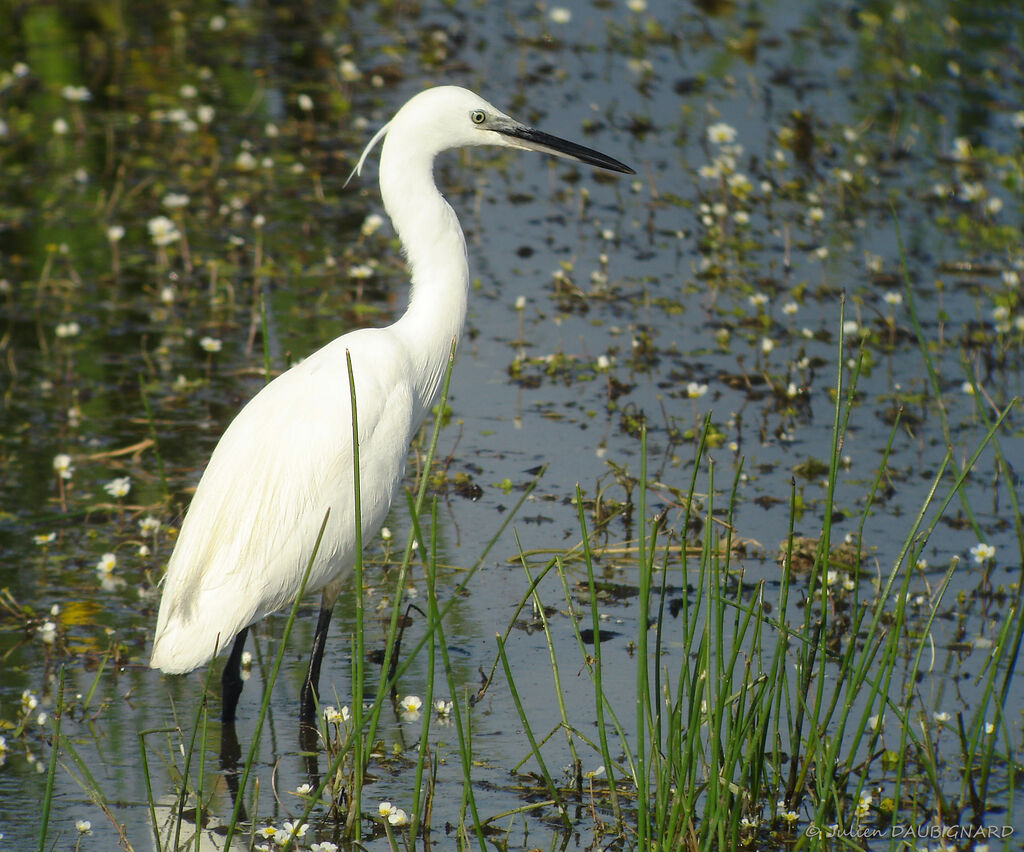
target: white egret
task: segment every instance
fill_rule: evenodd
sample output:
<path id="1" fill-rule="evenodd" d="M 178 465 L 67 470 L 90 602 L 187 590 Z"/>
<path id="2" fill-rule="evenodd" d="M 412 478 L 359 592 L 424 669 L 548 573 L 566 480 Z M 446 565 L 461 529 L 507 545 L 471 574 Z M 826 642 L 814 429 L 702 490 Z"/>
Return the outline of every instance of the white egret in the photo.
<path id="1" fill-rule="evenodd" d="M 307 591 L 322 590 L 320 611 L 300 708 L 303 722 L 313 719 L 325 640 L 333 607 L 355 558 L 351 414 L 346 352 L 351 358 L 357 402 L 363 540 L 369 540 L 381 526 L 402 480 L 409 444 L 435 401 L 453 340 L 460 336 L 466 313 L 469 277 L 465 240 L 456 215 L 434 184 L 433 163 L 438 153 L 457 147 L 491 145 L 540 151 L 621 173 L 634 171 L 613 158 L 518 123 L 469 90 L 446 86 L 427 90 L 411 98 L 365 147 L 355 171 L 359 173 L 368 155 L 382 139 L 379 179 L 384 206 L 402 243 L 412 277 L 407 311 L 389 327 L 359 329 L 342 335 L 270 382 L 246 404 L 220 438 L 195 493 L 167 567 L 150 665 L 173 675 L 192 671 L 235 640 L 222 676 L 222 720 L 232 722 L 242 685 L 239 666 L 248 626 L 294 601 L 327 509 L 330 515 L 308 580 Z"/>

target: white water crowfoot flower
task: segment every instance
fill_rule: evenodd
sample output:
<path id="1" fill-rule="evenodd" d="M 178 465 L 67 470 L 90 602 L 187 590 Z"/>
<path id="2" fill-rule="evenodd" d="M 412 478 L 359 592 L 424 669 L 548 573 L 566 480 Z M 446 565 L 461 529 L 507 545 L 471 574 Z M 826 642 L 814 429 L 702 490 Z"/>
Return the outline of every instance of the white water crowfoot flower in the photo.
<path id="1" fill-rule="evenodd" d="M 131 488 L 131 482 L 129 477 L 117 477 L 103 486 L 105 491 L 114 498 L 121 498 L 127 496 Z"/>
<path id="2" fill-rule="evenodd" d="M 381 801 L 378 806 L 378 813 L 380 817 L 387 820 L 390 825 L 398 827 L 408 824 L 408 814 L 402 809 L 395 806 L 389 801 Z"/>
<path id="3" fill-rule="evenodd" d="M 181 238 L 181 234 L 172 220 L 165 216 L 159 216 L 153 218 L 148 221 L 147 226 L 152 242 L 159 247 L 165 247 L 177 241 Z"/>
<path id="4" fill-rule="evenodd" d="M 736 130 L 730 125 L 724 122 L 718 122 L 708 127 L 707 132 L 707 137 L 710 142 L 717 145 L 728 144 L 732 143 L 736 137 Z"/>
<path id="5" fill-rule="evenodd" d="M 21 702 L 22 712 L 26 714 L 30 713 L 38 707 L 39 702 L 37 697 L 30 689 L 24 689 L 21 695 Z"/>
<path id="6" fill-rule="evenodd" d="M 338 846 L 330 841 L 323 841 L 321 842 L 315 843 L 310 846 L 310 852 L 338 852 Z"/>
<path id="7" fill-rule="evenodd" d="M 117 563 L 116 554 L 109 552 L 102 555 L 96 566 L 96 570 L 98 574 L 104 574 L 108 575 L 112 573 Z"/>
<path id="8" fill-rule="evenodd" d="M 79 86 L 65 85 L 61 90 L 62 97 L 70 102 L 75 102 L 79 103 L 91 100 L 92 96 L 89 90 L 84 86 Z"/>
<path id="9" fill-rule="evenodd" d="M 399 702 L 401 718 L 405 721 L 409 722 L 417 720 L 420 716 L 420 710 L 422 706 L 422 701 L 418 696 L 408 695 Z"/>
<path id="10" fill-rule="evenodd" d="M 980 542 L 969 549 L 974 562 L 982 564 L 994 559 L 996 552 L 995 547 L 986 543 Z"/>
<path id="11" fill-rule="evenodd" d="M 209 353 L 216 353 L 222 351 L 223 344 L 221 340 L 213 337 L 205 336 L 199 340 L 200 347 L 205 351 Z"/>
<path id="12" fill-rule="evenodd" d="M 453 709 L 453 702 L 442 699 L 439 699 L 433 703 L 435 711 L 439 717 L 446 718 L 450 715 Z"/>
<path id="13" fill-rule="evenodd" d="M 91 822 L 87 820 L 78 820 L 75 824 L 75 828 L 80 834 L 87 835 L 91 835 Z"/>
<path id="14" fill-rule="evenodd" d="M 74 471 L 74 467 L 72 463 L 72 459 L 70 455 L 61 453 L 55 456 L 53 460 L 53 468 L 60 478 L 66 480 L 70 480 Z"/>
<path id="15" fill-rule="evenodd" d="M 274 839 L 279 845 L 283 846 L 291 839 L 304 837 L 309 827 L 306 823 L 299 824 L 295 822 L 285 821 L 282 826 L 282 830 L 276 834 Z"/>
<path id="16" fill-rule="evenodd" d="M 348 721 L 350 717 L 350 711 L 348 706 L 343 706 L 340 711 L 333 706 L 328 706 L 323 709 L 324 720 L 329 724 L 339 725 Z"/>

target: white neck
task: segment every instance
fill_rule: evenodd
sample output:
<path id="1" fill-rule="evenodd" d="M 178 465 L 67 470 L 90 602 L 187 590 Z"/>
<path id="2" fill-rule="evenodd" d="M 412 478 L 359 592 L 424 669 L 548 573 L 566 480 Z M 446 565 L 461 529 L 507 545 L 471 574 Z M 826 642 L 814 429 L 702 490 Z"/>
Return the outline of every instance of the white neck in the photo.
<path id="1" fill-rule="evenodd" d="M 453 340 L 460 337 L 465 319 L 468 295 L 469 274 L 464 235 L 454 212 L 433 183 L 433 154 L 413 152 L 390 132 L 381 147 L 380 184 L 384 204 L 403 247 L 409 266 L 412 284 L 408 309 L 395 325 L 419 369 L 416 375 L 425 377 L 418 390 L 423 408 L 431 406 L 443 374 Z"/>

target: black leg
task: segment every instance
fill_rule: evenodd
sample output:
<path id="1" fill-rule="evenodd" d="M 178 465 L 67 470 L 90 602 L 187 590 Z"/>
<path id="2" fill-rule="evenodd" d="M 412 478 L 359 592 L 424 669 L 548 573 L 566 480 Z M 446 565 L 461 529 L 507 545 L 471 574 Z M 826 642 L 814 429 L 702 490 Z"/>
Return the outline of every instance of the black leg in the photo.
<path id="1" fill-rule="evenodd" d="M 221 725 L 221 738 L 220 769 L 224 776 L 231 798 L 232 807 L 237 802 L 239 794 L 239 783 L 241 751 L 234 723 L 228 722 Z M 240 819 L 247 820 L 244 802 L 240 807 L 239 814 Z"/>
<path id="2" fill-rule="evenodd" d="M 247 626 L 237 634 L 230 654 L 222 673 L 222 708 L 221 719 L 222 723 L 234 723 L 236 710 L 243 686 L 240 669 L 241 659 L 248 630 Z"/>
<path id="3" fill-rule="evenodd" d="M 319 683 L 321 667 L 327 635 L 333 612 L 334 597 L 332 596 L 329 604 L 326 599 L 322 601 L 315 633 L 307 676 L 301 692 L 300 709 L 300 727 L 316 727 L 315 721 L 316 705 L 319 695 Z"/>

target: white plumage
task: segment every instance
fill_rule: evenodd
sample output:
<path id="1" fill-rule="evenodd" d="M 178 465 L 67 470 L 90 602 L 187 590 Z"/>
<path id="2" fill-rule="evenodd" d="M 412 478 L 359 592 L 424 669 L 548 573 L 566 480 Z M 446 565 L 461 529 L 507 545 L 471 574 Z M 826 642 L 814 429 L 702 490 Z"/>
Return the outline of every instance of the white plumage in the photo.
<path id="1" fill-rule="evenodd" d="M 327 508 L 331 513 L 306 589 L 323 590 L 320 626 L 303 700 L 304 716 L 311 709 L 319 675 L 319 656 L 331 609 L 355 558 L 351 420 L 346 351 L 351 354 L 359 420 L 361 512 L 364 541 L 373 536 L 383 522 L 403 477 L 409 444 L 435 400 L 452 341 L 458 338 L 464 325 L 469 279 L 465 242 L 456 216 L 433 183 L 433 163 L 437 154 L 449 148 L 474 145 L 498 145 L 539 150 L 620 172 L 633 171 L 610 157 L 518 124 L 470 91 L 455 87 L 438 87 L 415 95 L 369 143 L 356 170 L 381 138 L 380 184 L 383 201 L 408 258 L 412 284 L 409 306 L 403 316 L 388 328 L 357 330 L 341 336 L 269 383 L 243 408 L 222 436 L 198 485 L 167 568 L 150 665 L 169 673 L 185 673 L 203 664 L 251 624 L 293 602 Z M 233 718 L 237 694 L 225 701 L 225 718 Z"/>

